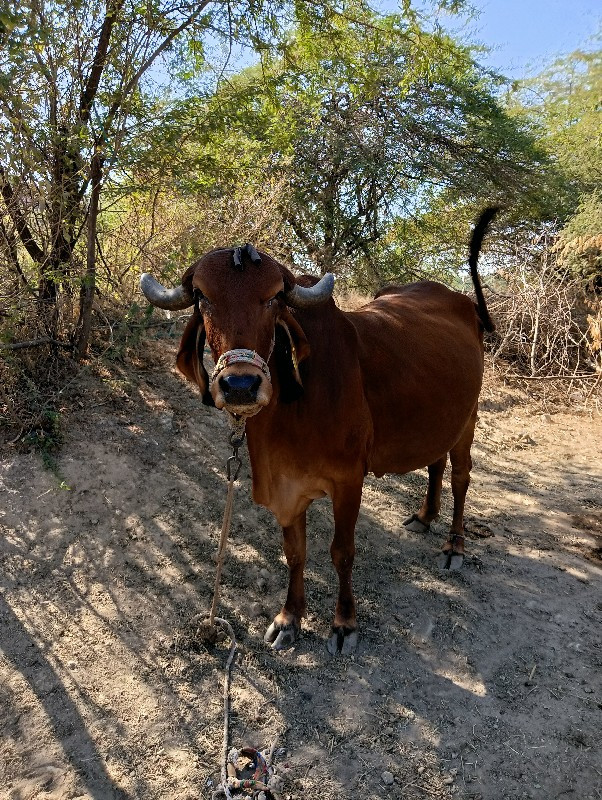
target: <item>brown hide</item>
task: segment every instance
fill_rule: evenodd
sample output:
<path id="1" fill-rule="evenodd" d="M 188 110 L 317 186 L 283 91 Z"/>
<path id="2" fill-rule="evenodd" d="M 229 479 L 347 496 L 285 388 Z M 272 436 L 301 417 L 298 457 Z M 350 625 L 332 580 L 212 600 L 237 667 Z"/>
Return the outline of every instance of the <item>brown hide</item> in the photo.
<path id="1" fill-rule="evenodd" d="M 373 422 L 374 436 L 368 468 L 378 476 L 388 472 L 404 473 L 430 464 L 449 451 L 458 440 L 476 404 L 481 385 L 483 368 L 483 349 L 482 328 L 470 299 L 439 284 L 427 281 L 399 287 L 376 299 L 362 309 L 347 315 L 358 334 L 358 354 L 364 382 L 364 389 Z"/>
<path id="2" fill-rule="evenodd" d="M 337 482 L 362 482 L 366 470 L 372 439 L 372 422 L 364 391 L 364 385 L 358 355 L 357 330 L 331 300 L 316 309 L 297 311 L 296 317 L 309 342 L 310 356 L 299 366 L 305 394 L 295 403 L 288 405 L 279 402 L 280 387 L 275 384 L 272 402 L 261 413 L 247 421 L 248 442 L 253 474 L 253 493 L 255 501 L 271 509 L 282 525 L 286 525 L 305 508 L 310 500 L 327 494 L 332 496 Z"/>
<path id="3" fill-rule="evenodd" d="M 301 368 L 305 396 L 291 407 L 279 404 L 277 389 L 269 407 L 247 422 L 255 501 L 272 509 L 282 524 L 286 524 L 308 498 L 332 493 L 337 482 L 354 482 L 370 470 L 379 476 L 387 472 L 404 473 L 433 463 L 451 449 L 460 437 L 477 403 L 483 368 L 482 329 L 470 299 L 434 282 L 422 282 L 391 290 L 355 312 L 341 312 L 332 301 L 314 309 L 295 312 L 308 340 L 311 354 Z"/>

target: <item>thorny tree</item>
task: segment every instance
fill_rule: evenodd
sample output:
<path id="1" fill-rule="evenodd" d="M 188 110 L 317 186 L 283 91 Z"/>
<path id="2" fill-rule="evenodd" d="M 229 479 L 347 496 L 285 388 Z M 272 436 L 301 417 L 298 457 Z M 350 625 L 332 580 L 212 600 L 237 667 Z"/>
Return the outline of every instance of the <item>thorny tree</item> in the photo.
<path id="1" fill-rule="evenodd" d="M 366 15 L 359 21 L 348 14 L 326 32 L 299 27 L 287 35 L 277 52 L 223 84 L 212 98 L 188 96 L 162 130 L 173 138 L 173 130 L 188 130 L 187 146 L 173 161 L 178 170 L 177 179 L 191 171 L 189 164 L 202 164 L 206 174 L 213 169 L 216 185 L 223 186 L 230 178 L 232 163 L 237 164 L 236 179 L 252 186 L 264 183 L 266 174 L 282 176 L 290 189 L 281 204 L 280 213 L 290 229 L 289 240 L 299 262 L 309 262 L 322 273 L 334 270 L 340 278 L 350 275 L 364 290 L 377 287 L 392 278 L 390 260 L 378 258 L 394 220 L 421 217 L 443 194 L 448 205 L 469 207 L 468 220 L 493 199 L 508 206 L 529 194 L 537 187 L 543 153 L 538 150 L 528 128 L 508 116 L 496 97 L 498 81 L 475 62 L 469 50 L 440 32 L 429 33 L 426 26 L 406 12 L 394 15 Z M 461 230 L 462 254 L 465 248 L 466 231 Z"/>
<path id="2" fill-rule="evenodd" d="M 65 331 L 80 358 L 85 356 L 89 342 L 96 281 L 97 226 L 102 188 L 133 133 L 139 133 L 163 108 L 157 90 L 152 100 L 151 75 L 156 83 L 169 81 L 174 63 L 203 67 L 203 43 L 208 37 L 238 37 L 252 43 L 269 41 L 280 19 L 267 3 L 222 3 L 217 0 L 105 0 L 26 0 L 17 7 L 0 0 L 0 248 L 19 284 L 37 302 L 39 327 L 52 341 Z M 329 5 L 325 3 L 304 13 L 328 16 Z"/>

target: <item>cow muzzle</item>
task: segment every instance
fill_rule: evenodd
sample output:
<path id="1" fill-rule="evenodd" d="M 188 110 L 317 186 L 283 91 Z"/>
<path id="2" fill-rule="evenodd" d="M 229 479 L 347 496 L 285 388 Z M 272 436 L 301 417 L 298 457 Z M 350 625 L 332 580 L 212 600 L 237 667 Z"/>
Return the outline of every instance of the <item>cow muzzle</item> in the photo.
<path id="1" fill-rule="evenodd" d="M 241 416 L 251 416 L 257 413 L 270 402 L 272 392 L 270 371 L 265 360 L 254 351 L 242 349 L 228 351 L 220 356 L 213 371 L 211 378 L 211 391 L 216 407 Z"/>

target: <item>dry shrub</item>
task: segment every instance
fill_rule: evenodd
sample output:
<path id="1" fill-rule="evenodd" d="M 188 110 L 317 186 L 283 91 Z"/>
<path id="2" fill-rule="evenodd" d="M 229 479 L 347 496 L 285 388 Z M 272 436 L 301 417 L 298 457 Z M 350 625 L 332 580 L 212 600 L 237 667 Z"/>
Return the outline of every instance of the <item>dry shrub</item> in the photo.
<path id="1" fill-rule="evenodd" d="M 602 298 L 593 296 L 584 298 L 586 307 L 592 313 L 587 313 L 586 317 L 587 323 L 587 343 L 588 349 L 599 370 L 602 370 Z"/>
<path id="2" fill-rule="evenodd" d="M 550 410 L 562 406 L 568 406 L 575 410 L 600 410 L 602 381 L 602 354 L 600 338 L 602 310 L 599 298 L 587 298 L 584 294 L 582 281 L 566 267 L 559 264 L 547 242 L 539 242 L 536 255 L 528 252 L 511 267 L 498 272 L 489 284 L 503 284 L 503 290 L 492 289 L 487 301 L 498 330 L 487 340 L 492 368 L 502 377 L 513 384 L 541 407 Z"/>
<path id="3" fill-rule="evenodd" d="M 148 270 L 167 285 L 176 284 L 187 267 L 203 253 L 215 247 L 232 246 L 251 241 L 286 262 L 290 254 L 281 244 L 291 239 L 283 231 L 278 207 L 283 201 L 283 186 L 267 180 L 260 191 L 250 191 L 245 187 L 230 197 L 178 197 L 163 191 L 131 193 L 125 196 L 112 195 L 107 191 L 99 222 L 96 292 L 93 308 L 91 347 L 87 367 L 103 358 L 122 359 L 135 348 L 148 327 L 179 324 L 177 319 L 167 320 L 173 315 L 153 311 L 139 292 L 140 273 Z M 72 360 L 69 342 L 79 310 L 79 283 L 65 275 L 50 327 L 38 296 L 36 271 L 28 268 L 28 256 L 18 251 L 19 270 L 15 270 L 15 255 L 3 248 L 0 236 L 0 429 L 4 428 L 5 437 L 14 438 L 15 428 L 27 431 L 36 427 L 49 415 L 53 420 L 63 401 L 62 389 L 82 367 Z M 77 250 L 73 258 L 82 258 Z"/>
<path id="4" fill-rule="evenodd" d="M 68 380 L 74 369 L 69 342 L 55 340 L 50 332 L 62 337 L 73 321 L 71 298 L 67 293 L 53 309 L 53 319 L 49 320 L 48 310 L 28 284 L 21 280 L 16 281 L 9 264 L 0 257 L 0 435 L 10 439 L 20 431 L 29 431 L 38 428 L 43 432 L 48 425 L 55 429 L 55 411 L 61 400 L 55 395 L 61 382 Z"/>
<path id="5" fill-rule="evenodd" d="M 537 267 L 524 263 L 518 269 L 500 271 L 499 276 L 505 281 L 504 293 L 494 293 L 488 303 L 497 327 L 497 335 L 492 341 L 493 358 L 503 360 L 518 374 L 532 377 L 574 377 L 591 373 L 595 368 L 580 307 L 582 303 L 582 292 L 579 280 L 570 278 L 567 272 L 560 273 L 553 259 L 545 258 Z"/>
<path id="6" fill-rule="evenodd" d="M 344 311 L 356 311 L 373 299 L 373 295 L 367 295 L 357 290 L 350 289 L 340 292 L 341 293 L 335 291 L 335 298 L 338 306 Z"/>
<path id="7" fill-rule="evenodd" d="M 100 280 L 105 283 L 106 293 L 123 305 L 136 300 L 142 301 L 138 287 L 139 273 L 147 271 L 169 284 L 177 282 L 188 266 L 204 253 L 214 248 L 238 246 L 248 241 L 268 251 L 276 258 L 287 262 L 291 253 L 281 244 L 289 239 L 282 229 L 282 214 L 279 210 L 285 187 L 278 181 L 266 181 L 261 190 L 250 190 L 244 187 L 232 197 L 178 197 L 168 192 L 156 191 L 150 198 L 148 194 L 133 195 L 112 206 L 103 214 L 102 256 L 100 268 Z"/>

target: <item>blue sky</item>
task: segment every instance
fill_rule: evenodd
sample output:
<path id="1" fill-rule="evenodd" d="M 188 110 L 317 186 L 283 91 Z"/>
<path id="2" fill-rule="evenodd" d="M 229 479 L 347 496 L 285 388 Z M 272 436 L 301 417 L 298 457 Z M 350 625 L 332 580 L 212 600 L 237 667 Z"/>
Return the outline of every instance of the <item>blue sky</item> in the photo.
<path id="1" fill-rule="evenodd" d="M 516 78 L 537 73 L 556 56 L 566 54 L 580 48 L 586 48 L 588 39 L 602 30 L 602 6 L 599 0 L 471 0 L 479 15 L 474 19 L 461 22 L 448 17 L 447 29 L 469 40 L 492 48 L 492 52 L 480 58 L 483 63 L 498 70 L 509 77 Z M 376 5 L 384 11 L 397 11 L 398 3 L 393 0 L 377 0 Z"/>
<path id="2" fill-rule="evenodd" d="M 601 46 L 602 39 L 592 44 L 592 36 L 602 36 L 602 0 L 468 0 L 476 12 L 470 17 L 440 15 L 440 22 L 454 37 L 464 42 L 486 46 L 490 51 L 477 56 L 477 60 L 485 66 L 494 69 L 509 78 L 516 79 L 537 75 L 556 58 L 579 49 L 592 49 Z M 228 64 L 228 73 L 235 72 L 256 61 L 256 55 L 247 49 L 236 48 Z M 399 0 L 370 0 L 372 7 L 384 13 L 399 11 Z M 426 21 L 438 0 L 413 0 L 413 6 L 422 10 Z M 216 71 L 221 71 L 226 52 L 221 46 L 215 59 Z"/>
<path id="3" fill-rule="evenodd" d="M 489 0 L 477 4 L 481 15 L 468 26 L 474 34 L 473 38 L 495 49 L 486 57 L 487 64 L 498 69 L 511 77 L 520 77 L 526 73 L 532 74 L 540 71 L 543 66 L 555 57 L 587 46 L 587 41 L 602 27 L 602 5 L 592 0 Z"/>

